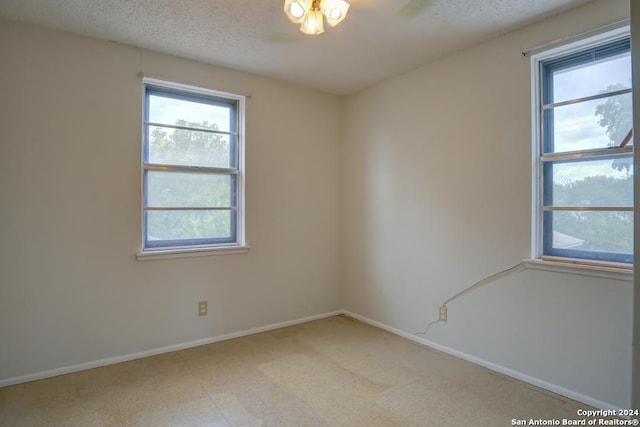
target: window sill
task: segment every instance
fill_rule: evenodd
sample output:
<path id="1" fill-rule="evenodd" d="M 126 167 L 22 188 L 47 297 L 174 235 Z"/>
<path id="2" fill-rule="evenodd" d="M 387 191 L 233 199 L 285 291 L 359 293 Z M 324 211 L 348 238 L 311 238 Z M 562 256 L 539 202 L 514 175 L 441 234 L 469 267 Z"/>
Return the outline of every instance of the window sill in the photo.
<path id="1" fill-rule="evenodd" d="M 250 249 L 250 246 L 244 245 L 239 245 L 235 246 L 214 247 L 196 248 L 176 249 L 154 250 L 137 252 L 136 257 L 138 261 L 149 261 L 167 259 L 198 257 L 212 256 L 217 255 L 227 255 L 248 253 Z"/>
<path id="2" fill-rule="evenodd" d="M 609 266 L 603 265 L 585 265 L 568 262 L 553 261 L 549 261 L 538 259 L 526 259 L 521 262 L 528 269 L 547 271 L 567 274 L 582 275 L 580 276 L 594 277 L 627 282 L 632 282 L 633 278 L 633 269 L 618 268 L 614 265 Z"/>

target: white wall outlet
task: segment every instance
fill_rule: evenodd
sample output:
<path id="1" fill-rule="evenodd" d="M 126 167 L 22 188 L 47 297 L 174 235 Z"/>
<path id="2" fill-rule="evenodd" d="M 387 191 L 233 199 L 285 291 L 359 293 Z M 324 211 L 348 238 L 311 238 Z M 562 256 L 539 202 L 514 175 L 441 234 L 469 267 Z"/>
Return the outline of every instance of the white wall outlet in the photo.
<path id="1" fill-rule="evenodd" d="M 447 322 L 447 307 L 445 306 L 440 306 L 439 309 L 439 321 L 443 322 Z"/>
<path id="2" fill-rule="evenodd" d="M 201 316 L 206 316 L 208 313 L 208 302 L 206 301 L 200 301 L 198 304 L 198 315 Z"/>

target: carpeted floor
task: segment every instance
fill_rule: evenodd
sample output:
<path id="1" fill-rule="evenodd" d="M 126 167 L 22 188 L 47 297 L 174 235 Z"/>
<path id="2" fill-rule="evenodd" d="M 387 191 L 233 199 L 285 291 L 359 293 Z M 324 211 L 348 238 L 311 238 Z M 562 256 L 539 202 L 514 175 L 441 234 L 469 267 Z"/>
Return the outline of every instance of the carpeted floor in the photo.
<path id="1" fill-rule="evenodd" d="M 579 418 L 575 411 L 586 406 L 450 356 L 426 348 L 376 328 L 342 316 L 338 316 L 305 324 L 218 343 L 0 389 L 0 426 L 297 426 L 512 426 L 513 420 Z"/>

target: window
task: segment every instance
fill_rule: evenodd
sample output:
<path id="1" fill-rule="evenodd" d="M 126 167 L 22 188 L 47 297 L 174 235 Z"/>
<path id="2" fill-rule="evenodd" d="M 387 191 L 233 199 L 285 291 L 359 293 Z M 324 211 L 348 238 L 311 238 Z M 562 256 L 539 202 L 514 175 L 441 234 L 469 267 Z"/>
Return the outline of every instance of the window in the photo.
<path id="1" fill-rule="evenodd" d="M 633 263 L 633 162 L 631 60 L 628 30 L 619 30 L 532 56 L 534 90 L 534 154 L 535 158 L 534 191 L 535 196 L 534 231 L 536 258 L 569 258 L 598 263 Z"/>
<path id="2" fill-rule="evenodd" d="M 244 245 L 243 219 L 243 131 L 244 97 L 178 84 L 143 78 L 145 94 L 143 137 L 143 251 L 199 249 L 218 249 Z"/>

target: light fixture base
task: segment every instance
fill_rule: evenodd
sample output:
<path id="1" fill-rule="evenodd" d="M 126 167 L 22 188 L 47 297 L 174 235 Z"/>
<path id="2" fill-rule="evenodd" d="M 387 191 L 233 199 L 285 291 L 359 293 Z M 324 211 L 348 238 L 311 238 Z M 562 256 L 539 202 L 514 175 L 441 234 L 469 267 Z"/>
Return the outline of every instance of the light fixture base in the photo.
<path id="1" fill-rule="evenodd" d="M 303 33 L 311 35 L 317 35 L 324 32 L 324 17 L 326 17 L 327 24 L 334 27 L 345 19 L 350 6 L 345 0 L 284 0 L 284 11 L 290 21 L 297 24 L 301 24 L 300 29 Z"/>

